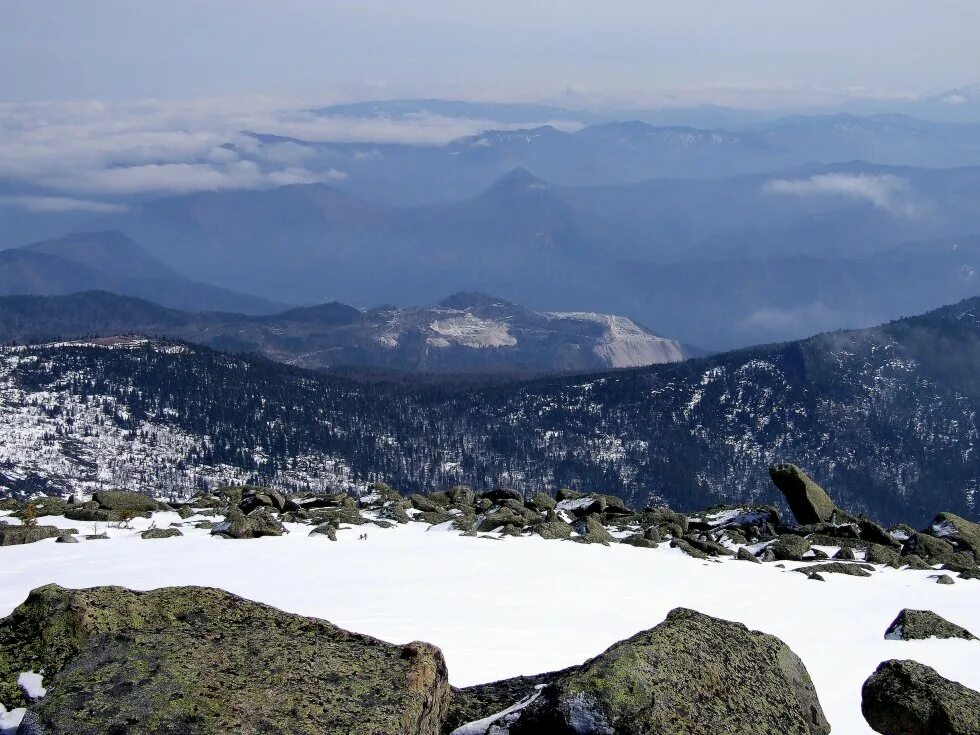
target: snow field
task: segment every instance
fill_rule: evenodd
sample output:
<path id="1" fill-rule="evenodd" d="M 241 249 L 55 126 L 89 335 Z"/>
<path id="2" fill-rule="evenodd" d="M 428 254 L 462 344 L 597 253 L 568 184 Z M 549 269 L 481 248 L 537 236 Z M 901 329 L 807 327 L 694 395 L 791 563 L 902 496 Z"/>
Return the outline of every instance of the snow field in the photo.
<path id="1" fill-rule="evenodd" d="M 617 641 L 660 623 L 671 609 L 682 605 L 780 637 L 807 665 L 834 733 L 872 733 L 860 713 L 860 686 L 882 660 L 912 658 L 934 668 L 942 675 L 980 691 L 980 642 L 959 640 L 885 641 L 884 631 L 902 608 L 929 609 L 980 635 L 980 582 L 959 579 L 951 586 L 938 585 L 924 572 L 879 568 L 870 579 L 828 574 L 822 583 L 791 571 L 801 563 L 757 565 L 732 559 L 713 562 L 697 561 L 664 544 L 659 549 L 588 545 L 530 537 L 497 539 L 463 537 L 447 528 L 414 523 L 390 529 L 362 526 L 339 531 L 337 542 L 308 534 L 310 526 L 288 524 L 289 536 L 251 540 L 221 540 L 186 524 L 183 538 L 144 541 L 138 536 L 152 521 L 137 518 L 131 530 L 97 527 L 111 539 L 64 545 L 51 540 L 0 549 L 0 615 L 7 615 L 37 586 L 53 582 L 75 588 L 113 584 L 142 590 L 174 585 L 214 586 L 295 613 L 323 618 L 340 626 L 397 643 L 423 639 L 439 646 L 446 656 L 451 683 L 462 686 L 577 665 Z M 39 523 L 93 532 L 92 525 L 46 516 Z M 153 521 L 160 528 L 181 520 L 175 513 L 155 513 Z M 368 541 L 356 540 L 366 530 Z"/>

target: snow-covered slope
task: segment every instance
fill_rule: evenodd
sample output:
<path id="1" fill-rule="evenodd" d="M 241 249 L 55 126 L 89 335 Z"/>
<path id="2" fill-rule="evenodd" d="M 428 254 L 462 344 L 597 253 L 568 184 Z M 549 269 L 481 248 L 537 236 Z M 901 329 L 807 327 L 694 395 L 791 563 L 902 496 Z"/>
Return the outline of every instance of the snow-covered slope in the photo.
<path id="1" fill-rule="evenodd" d="M 439 645 L 446 657 L 451 683 L 462 686 L 576 665 L 621 639 L 660 623 L 671 608 L 685 606 L 779 636 L 806 664 L 835 735 L 871 734 L 860 712 L 861 685 L 881 661 L 892 658 L 917 660 L 973 689 L 980 689 L 980 642 L 962 640 L 886 641 L 884 632 L 902 608 L 927 609 L 980 634 L 980 582 L 963 580 L 944 587 L 928 577 L 936 572 L 877 568 L 869 579 L 832 574 L 822 583 L 792 571 L 800 562 L 758 565 L 727 558 L 715 563 L 696 560 L 664 545 L 656 549 L 581 544 L 530 537 L 466 538 L 443 527 L 414 523 L 389 529 L 369 527 L 367 541 L 357 540 L 365 526 L 339 531 L 337 544 L 308 534 L 309 526 L 289 525 L 290 533 L 284 537 L 227 541 L 190 526 L 199 517 L 186 519 L 181 538 L 146 541 L 138 536 L 152 521 L 159 528 L 181 521 L 176 513 L 157 513 L 152 520 L 135 519 L 132 531 L 100 527 L 111 539 L 60 545 L 52 539 L 29 545 L 0 548 L 0 615 L 6 615 L 25 599 L 30 589 L 52 582 L 73 588 L 114 584 L 141 590 L 173 585 L 212 585 L 292 612 L 324 618 L 343 627 L 399 643 L 422 639 Z M 43 522 L 91 533 L 90 524 L 46 517 Z"/>

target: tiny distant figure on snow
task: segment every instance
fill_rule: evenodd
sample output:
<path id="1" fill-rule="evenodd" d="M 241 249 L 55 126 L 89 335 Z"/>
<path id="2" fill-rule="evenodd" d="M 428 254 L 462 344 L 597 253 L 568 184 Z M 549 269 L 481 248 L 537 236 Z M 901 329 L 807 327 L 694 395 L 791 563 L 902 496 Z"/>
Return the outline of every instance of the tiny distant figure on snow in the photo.
<path id="1" fill-rule="evenodd" d="M 368 537 L 366 533 L 359 535 L 359 540 L 366 541 Z"/>

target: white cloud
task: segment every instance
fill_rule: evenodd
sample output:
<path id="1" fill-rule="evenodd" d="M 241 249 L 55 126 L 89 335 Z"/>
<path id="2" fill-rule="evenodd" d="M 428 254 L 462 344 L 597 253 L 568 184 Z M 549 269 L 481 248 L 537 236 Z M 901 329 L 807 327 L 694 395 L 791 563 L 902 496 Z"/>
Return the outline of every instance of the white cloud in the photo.
<path id="1" fill-rule="evenodd" d="M 802 197 L 827 196 L 839 196 L 854 200 L 866 202 L 897 216 L 914 217 L 918 212 L 913 199 L 910 185 L 906 179 L 890 174 L 875 175 L 835 173 L 817 175 L 804 179 L 777 179 L 767 182 L 763 188 L 769 193 Z"/>
<path id="2" fill-rule="evenodd" d="M 52 103 L 0 103 L 0 179 L 53 189 L 71 199 L 97 195 L 122 197 L 233 188 L 265 188 L 290 183 L 338 182 L 348 175 L 327 161 L 330 155 L 314 146 L 291 141 L 261 141 L 245 132 L 251 131 L 316 143 L 399 143 L 417 145 L 437 145 L 490 128 L 519 127 L 490 121 L 421 115 L 406 119 L 324 117 L 301 108 L 300 103 L 257 97 L 242 99 L 206 99 L 189 102 L 152 100 L 128 103 L 76 102 Z"/>
<path id="3" fill-rule="evenodd" d="M 127 206 L 113 203 L 64 197 L 36 196 L 0 196 L 0 206 L 11 206 L 38 213 L 50 213 L 80 211 L 108 214 L 126 212 Z"/>

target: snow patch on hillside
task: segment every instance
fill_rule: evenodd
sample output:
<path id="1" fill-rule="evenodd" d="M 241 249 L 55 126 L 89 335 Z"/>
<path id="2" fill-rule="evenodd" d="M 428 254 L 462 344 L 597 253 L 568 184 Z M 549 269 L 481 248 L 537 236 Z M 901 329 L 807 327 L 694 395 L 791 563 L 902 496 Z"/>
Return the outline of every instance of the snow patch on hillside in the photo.
<path id="1" fill-rule="evenodd" d="M 518 341 L 511 335 L 507 323 L 482 319 L 470 313 L 466 313 L 430 322 L 429 329 L 439 335 L 430 339 L 428 343 L 438 347 L 445 347 L 452 343 L 472 348 L 493 348 L 515 346 Z"/>

